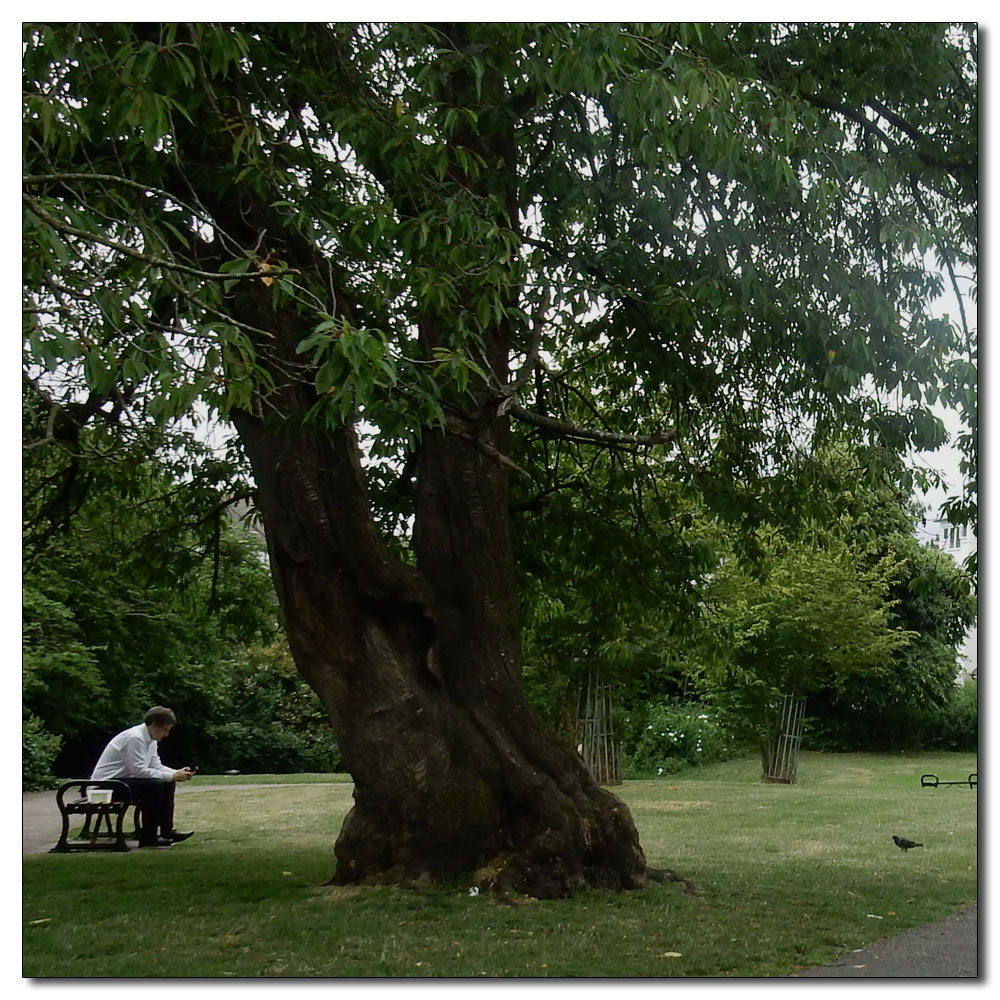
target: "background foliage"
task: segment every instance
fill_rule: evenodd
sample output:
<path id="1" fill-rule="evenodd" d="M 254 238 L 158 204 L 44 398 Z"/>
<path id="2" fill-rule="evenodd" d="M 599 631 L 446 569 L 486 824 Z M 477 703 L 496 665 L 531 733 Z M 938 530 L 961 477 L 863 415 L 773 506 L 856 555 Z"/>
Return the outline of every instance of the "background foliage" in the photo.
<path id="1" fill-rule="evenodd" d="M 259 538 L 233 519 L 232 468 L 188 437 L 173 436 L 139 456 L 93 457 L 93 441 L 27 449 L 24 463 L 25 519 L 23 610 L 24 782 L 31 787 L 50 780 L 52 768 L 62 777 L 87 776 L 108 737 L 139 720 L 152 704 L 170 705 L 180 722 L 162 749 L 163 760 L 173 765 L 198 764 L 203 771 L 228 769 L 278 771 L 333 769 L 338 755 L 318 700 L 293 670 L 284 647 L 269 573 Z"/>
<path id="2" fill-rule="evenodd" d="M 615 687 L 627 775 L 650 774 L 743 752 L 767 739 L 770 704 L 788 692 L 808 694 L 806 746 L 830 750 L 943 748 L 966 749 L 976 744 L 975 687 L 956 688 L 957 648 L 977 613 L 970 576 L 947 553 L 921 544 L 915 535 L 922 508 L 890 479 L 875 483 L 862 481 L 848 449 L 834 448 L 779 471 L 783 490 L 798 492 L 799 516 L 759 534 L 752 558 L 738 547 L 739 537 L 681 489 L 646 478 L 619 492 L 598 517 L 585 515 L 588 489 L 561 491 L 545 500 L 560 511 L 546 526 L 545 546 L 530 508 L 516 519 L 526 545 L 522 560 L 527 686 L 536 702 L 570 735 L 587 671 L 599 670 L 602 681 Z M 640 497 L 640 514 L 620 515 Z M 657 508 L 670 515 L 657 521 Z"/>

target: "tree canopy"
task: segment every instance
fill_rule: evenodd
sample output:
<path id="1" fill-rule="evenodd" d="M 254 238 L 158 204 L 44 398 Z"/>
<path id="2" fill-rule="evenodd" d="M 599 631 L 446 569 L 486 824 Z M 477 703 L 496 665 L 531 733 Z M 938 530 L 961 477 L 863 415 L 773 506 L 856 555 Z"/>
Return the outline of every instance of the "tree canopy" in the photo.
<path id="1" fill-rule="evenodd" d="M 95 412 L 120 407 L 158 421 L 186 413 L 197 397 L 224 413 L 247 402 L 264 374 L 248 327 L 225 302 L 235 289 L 265 288 L 272 305 L 289 305 L 309 330 L 296 347 L 318 392 L 309 419 L 327 427 L 360 417 L 378 429 L 374 454 L 399 456 L 429 427 L 470 426 L 463 397 L 470 378 L 489 371 L 491 403 L 545 433 L 576 427 L 578 440 L 645 434 L 668 443 L 678 476 L 697 477 L 718 504 L 745 502 L 752 482 L 806 437 L 850 426 L 872 449 L 938 445 L 943 430 L 922 405 L 940 397 L 969 414 L 971 335 L 929 311 L 950 276 L 974 266 L 976 231 L 975 32 L 966 25 L 738 24 L 734 25 L 492 24 L 45 25 L 25 27 L 27 341 L 36 362 L 60 369 Z M 500 381 L 489 355 L 490 330 L 510 327 L 514 372 Z M 207 114 L 215 124 L 208 164 L 184 158 L 191 131 Z M 442 329 L 429 353 L 415 331 L 430 313 Z M 220 199 L 237 218 L 255 210 L 247 233 L 229 232 Z M 928 252 L 938 252 L 941 275 L 924 267 Z M 487 141 L 503 133 L 510 149 Z"/>
<path id="2" fill-rule="evenodd" d="M 974 24 L 728 24 L 508 23 L 26 24 L 24 36 L 24 337 L 27 381 L 46 414 L 34 445 L 69 440 L 82 450 L 81 426 L 97 423 L 122 447 L 186 415 L 208 412 L 233 424 L 251 468 L 280 604 L 296 664 L 325 703 L 359 792 L 338 844 L 338 880 L 418 878 L 505 857 L 496 884 L 558 894 L 580 885 L 639 885 L 646 869 L 626 810 L 596 787 L 523 704 L 511 520 L 595 468 L 595 448 L 616 453 L 593 480 L 595 508 L 644 471 L 693 488 L 715 513 L 742 524 L 750 547 L 762 522 L 792 518 L 797 502 L 779 471 L 795 456 L 835 437 L 851 440 L 872 476 L 908 448 L 936 448 L 945 438 L 931 403 L 959 407 L 968 426 L 967 457 L 975 456 L 974 330 L 936 315 L 932 301 L 974 269 L 976 249 L 976 32 Z"/>

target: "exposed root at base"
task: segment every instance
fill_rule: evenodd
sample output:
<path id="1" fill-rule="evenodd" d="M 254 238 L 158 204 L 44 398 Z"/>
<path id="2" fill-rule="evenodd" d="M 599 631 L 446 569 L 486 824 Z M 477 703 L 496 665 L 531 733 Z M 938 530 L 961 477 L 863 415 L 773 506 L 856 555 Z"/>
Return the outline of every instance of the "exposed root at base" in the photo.
<path id="1" fill-rule="evenodd" d="M 683 885 L 685 892 L 692 894 L 699 894 L 700 891 L 696 885 L 674 871 L 667 869 L 656 869 L 648 866 L 645 870 L 645 877 L 650 882 L 677 882 Z"/>
<path id="2" fill-rule="evenodd" d="M 514 889 L 502 884 L 499 876 L 503 869 L 481 868 L 474 873 L 472 884 L 485 895 L 494 896 L 494 901 L 504 905 L 521 905 L 515 899 L 536 900 L 547 896 L 527 893 L 522 889 Z M 429 873 L 425 872 L 418 877 L 399 878 L 384 872 L 381 876 L 373 875 L 357 880 L 345 883 L 334 874 L 328 881 L 322 883 L 322 887 L 347 886 L 355 888 L 381 886 L 390 886 L 417 891 L 427 890 L 439 883 Z M 673 870 L 646 867 L 643 873 L 645 884 L 674 882 L 680 884 L 686 893 L 700 896 L 700 890 L 695 884 Z M 551 899 L 563 894 L 556 893 Z"/>

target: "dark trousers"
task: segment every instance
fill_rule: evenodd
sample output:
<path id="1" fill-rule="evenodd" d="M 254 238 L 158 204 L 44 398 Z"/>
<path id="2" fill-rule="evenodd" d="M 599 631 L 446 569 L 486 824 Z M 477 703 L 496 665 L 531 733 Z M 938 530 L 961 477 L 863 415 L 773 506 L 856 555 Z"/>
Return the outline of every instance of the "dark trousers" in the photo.
<path id="1" fill-rule="evenodd" d="M 130 788 L 133 802 L 140 808 L 140 821 L 139 840 L 140 844 L 147 844 L 156 840 L 157 836 L 167 836 L 173 831 L 174 817 L 174 800 L 175 782 L 146 778 L 119 778 Z"/>

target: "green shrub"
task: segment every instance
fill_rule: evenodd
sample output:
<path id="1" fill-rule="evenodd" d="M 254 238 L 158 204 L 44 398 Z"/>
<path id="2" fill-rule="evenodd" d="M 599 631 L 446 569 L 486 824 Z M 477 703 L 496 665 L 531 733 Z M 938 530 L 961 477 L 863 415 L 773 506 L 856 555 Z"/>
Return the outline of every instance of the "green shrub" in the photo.
<path id="1" fill-rule="evenodd" d="M 883 706 L 876 710 L 865 705 L 853 712 L 848 705 L 811 699 L 807 706 L 807 716 L 803 745 L 807 749 L 822 752 L 844 752 L 898 750 L 944 750 L 960 752 L 975 751 L 978 745 L 978 697 L 976 680 L 968 677 L 962 685 L 950 685 L 944 698 L 928 698 L 918 704 L 911 702 Z"/>
<path id="2" fill-rule="evenodd" d="M 938 714 L 936 731 L 931 734 L 935 741 L 928 743 L 936 749 L 959 751 L 975 751 L 978 746 L 978 684 L 975 678 L 967 677 L 961 686 L 956 686 L 949 702 L 943 706 Z"/>
<path id="3" fill-rule="evenodd" d="M 205 723 L 202 744 L 198 750 L 202 771 L 238 770 L 247 773 L 333 772 L 342 769 L 341 757 L 326 714 L 318 698 L 298 672 L 285 642 L 278 641 L 268 646 L 249 648 L 231 664 L 228 687 L 223 703 L 216 709 L 218 720 Z"/>
<path id="4" fill-rule="evenodd" d="M 38 718 L 29 713 L 23 718 L 22 729 L 22 787 L 24 791 L 42 790 L 53 787 L 57 782 L 52 771 L 52 766 L 62 744 L 62 738 L 49 732 Z"/>
<path id="5" fill-rule="evenodd" d="M 335 772 L 342 768 L 339 750 L 328 726 L 310 730 L 292 730 L 279 725 L 234 720 L 208 727 L 205 755 L 208 765 L 201 770 L 221 772 L 228 770 L 237 770 L 246 773 L 286 774 L 304 772 Z"/>
<path id="6" fill-rule="evenodd" d="M 691 767 L 724 761 L 744 754 L 745 750 L 724 727 L 718 715 L 699 703 L 672 699 L 665 699 L 634 708 L 626 714 L 623 737 L 623 767 L 627 777 L 670 774 Z"/>

